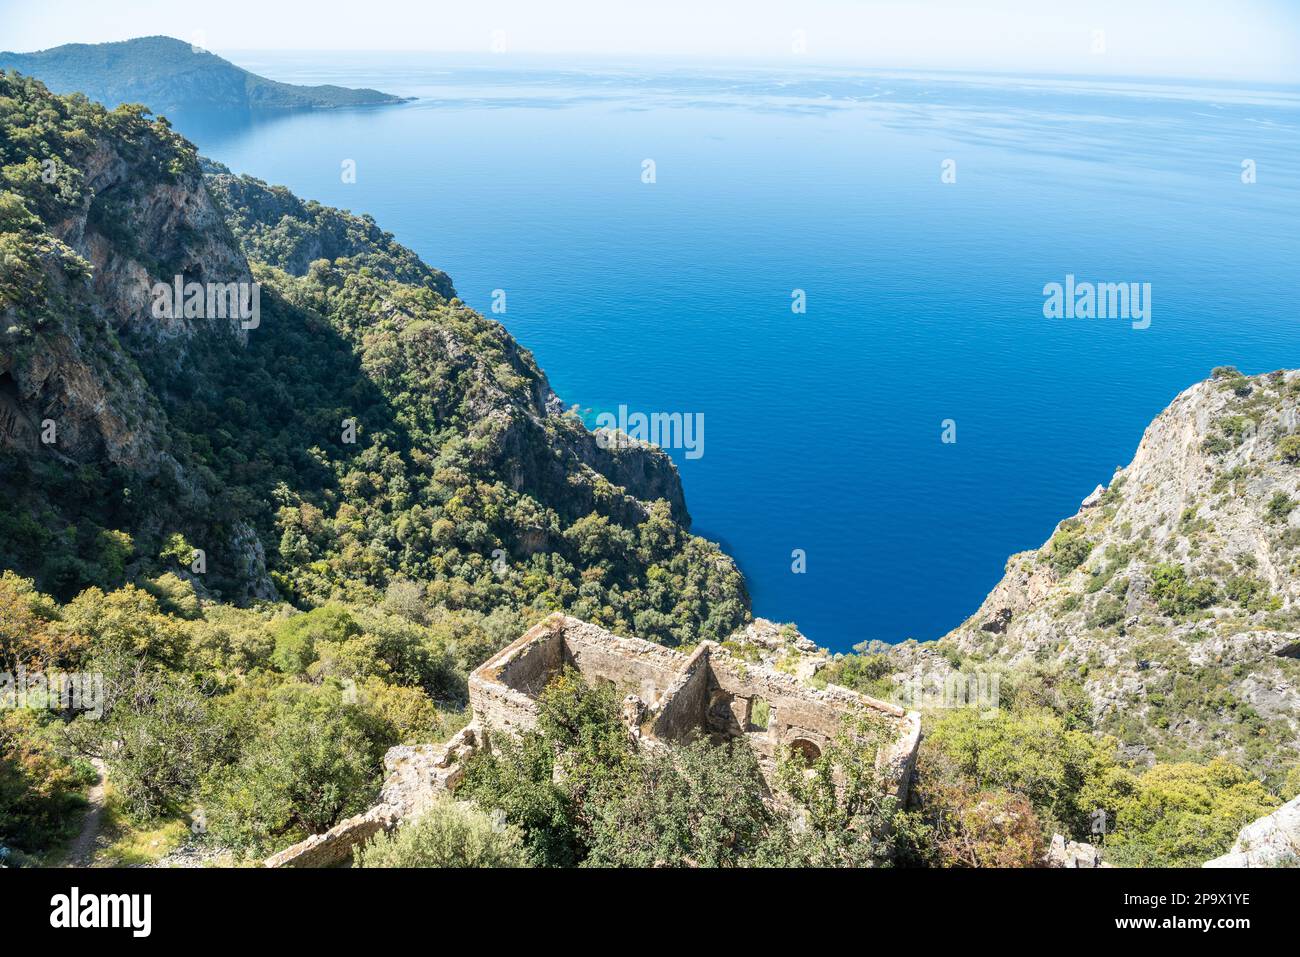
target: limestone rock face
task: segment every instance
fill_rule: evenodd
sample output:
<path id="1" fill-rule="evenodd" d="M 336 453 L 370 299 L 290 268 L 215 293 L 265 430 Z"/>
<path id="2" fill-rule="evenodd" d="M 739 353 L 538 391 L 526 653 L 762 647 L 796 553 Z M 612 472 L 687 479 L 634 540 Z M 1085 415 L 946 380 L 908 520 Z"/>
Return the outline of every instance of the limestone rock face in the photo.
<path id="1" fill-rule="evenodd" d="M 1243 828 L 1229 853 L 1205 863 L 1202 867 L 1211 868 L 1257 867 L 1300 867 L 1300 797 L 1297 797 L 1272 813 L 1259 819 Z"/>

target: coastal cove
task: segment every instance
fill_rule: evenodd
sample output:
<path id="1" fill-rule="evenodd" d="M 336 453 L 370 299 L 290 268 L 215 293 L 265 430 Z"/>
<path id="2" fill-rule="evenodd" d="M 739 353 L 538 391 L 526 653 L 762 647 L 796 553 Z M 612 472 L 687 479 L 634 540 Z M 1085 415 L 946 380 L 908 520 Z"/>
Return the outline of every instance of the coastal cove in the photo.
<path id="1" fill-rule="evenodd" d="M 976 610 L 1012 553 L 1040 545 L 1091 490 L 1131 457 L 1144 427 L 1182 390 L 1226 363 L 1250 373 L 1297 365 L 1294 320 L 1286 293 L 1300 246 L 1293 227 L 1300 212 L 1300 94 L 1293 90 L 983 77 L 725 71 L 686 64 L 579 68 L 424 56 L 286 55 L 229 55 L 240 66 L 277 81 L 367 87 L 416 100 L 384 107 L 289 114 L 247 125 L 214 119 L 180 126 L 210 158 L 322 202 L 368 215 L 452 279 L 464 302 L 499 321 L 535 355 L 557 393 L 594 427 L 602 415 L 676 413 L 707 423 L 708 445 L 668 449 L 680 469 L 695 532 L 721 542 L 746 573 L 756 614 L 796 624 L 816 642 L 841 652 L 866 639 L 938 638 Z M 1149 286 L 1149 323 L 1044 316 L 1044 285 L 1067 278 Z M 1243 183 L 1242 160 L 1254 160 L 1259 180 Z M 806 312 L 791 311 L 793 291 L 805 293 Z M 654 183 L 643 182 L 644 160 L 654 160 Z"/>

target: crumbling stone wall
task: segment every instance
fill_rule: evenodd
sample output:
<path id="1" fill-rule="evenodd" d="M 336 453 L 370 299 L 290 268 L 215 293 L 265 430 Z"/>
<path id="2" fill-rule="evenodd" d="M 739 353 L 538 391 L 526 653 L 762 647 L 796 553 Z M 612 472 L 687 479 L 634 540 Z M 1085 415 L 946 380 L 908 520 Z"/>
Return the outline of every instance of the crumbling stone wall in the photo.
<path id="1" fill-rule="evenodd" d="M 690 655 L 643 640 L 616 636 L 593 624 L 556 614 L 536 626 L 470 675 L 470 695 L 476 718 L 488 734 L 492 728 L 513 732 L 537 725 L 536 693 L 565 665 L 575 666 L 588 680 L 611 682 L 628 694 L 623 711 L 636 738 L 648 742 L 680 743 L 701 735 L 724 738 L 744 737 L 753 749 L 765 774 L 770 780 L 783 747 L 796 747 L 813 759 L 829 746 L 853 713 L 872 713 L 894 729 L 895 740 L 882 749 L 879 759 L 905 796 L 920 735 L 919 717 L 895 705 L 835 686 L 812 688 L 802 676 L 738 659 L 713 642 L 704 642 Z M 753 722 L 758 702 L 766 704 L 767 718 L 762 728 Z"/>
<path id="2" fill-rule="evenodd" d="M 682 665 L 681 670 L 658 698 L 656 713 L 652 726 L 652 733 L 655 738 L 670 742 L 683 742 L 707 730 L 707 712 L 711 679 L 709 664 L 710 645 L 704 643 Z"/>
<path id="3" fill-rule="evenodd" d="M 703 736 L 747 739 L 770 783 L 782 748 L 795 747 L 814 758 L 829 746 L 851 715 L 868 713 L 883 721 L 894 736 L 876 757 L 901 799 L 906 797 L 921 732 L 919 715 L 837 686 L 814 689 L 800 676 L 739 659 L 712 642 L 702 642 L 690 655 L 651 642 L 617 636 L 595 625 L 557 614 L 538 624 L 475 670 L 468 679 L 473 721 L 446 744 L 390 748 L 385 760 L 388 775 L 377 807 L 266 859 L 266 866 L 330 866 L 347 861 L 355 847 L 402 818 L 420 813 L 437 795 L 453 790 L 463 775 L 465 759 L 478 748 L 490 747 L 493 733 L 515 734 L 536 727 L 539 716 L 537 697 L 552 677 L 571 664 L 590 681 L 609 681 L 625 693 L 622 712 L 634 737 L 648 746 L 667 746 Z M 760 726 L 756 719 L 760 702 L 766 706 L 766 725 Z"/>

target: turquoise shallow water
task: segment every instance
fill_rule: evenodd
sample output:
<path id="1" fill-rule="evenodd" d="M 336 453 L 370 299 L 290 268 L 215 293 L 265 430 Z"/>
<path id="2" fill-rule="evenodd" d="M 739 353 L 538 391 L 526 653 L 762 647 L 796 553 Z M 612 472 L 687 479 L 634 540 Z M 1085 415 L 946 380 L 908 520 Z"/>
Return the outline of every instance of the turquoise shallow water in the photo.
<path id="1" fill-rule="evenodd" d="M 288 116 L 254 124 L 227 118 L 176 118 L 208 156 L 322 202 L 366 213 L 451 276 L 465 301 L 490 314 L 493 289 L 506 290 L 505 325 L 536 354 L 562 399 L 590 411 L 699 412 L 705 420 L 704 455 L 691 460 L 675 449 L 697 531 L 722 542 L 748 575 L 757 614 L 798 623 L 815 641 L 843 651 L 862 639 L 934 638 L 962 621 L 999 578 L 1008 554 L 1040 544 L 1091 489 L 1130 459 L 1145 425 L 1181 390 L 1226 363 L 1252 373 L 1300 364 L 1296 291 L 1300 212 L 1300 91 L 1065 79 L 787 72 L 682 64 L 569 68 L 491 60 L 262 53 L 231 58 L 273 79 L 369 86 L 419 98 L 401 107 Z M 1152 324 L 1142 331 L 1123 321 L 1044 319 L 1042 286 L 1070 274 L 1082 280 L 1151 283 Z M 806 291 L 807 313 L 791 313 L 791 290 Z M 1258 182 L 1241 183 L 1242 160 L 1257 163 Z M 956 183 L 940 182 L 943 160 L 956 161 Z M 806 573 L 791 573 L 792 550 L 806 552 Z M 943 420 L 955 420 L 957 442 L 940 442 Z M 343 160 L 356 160 L 356 183 L 341 182 Z M 644 159 L 655 160 L 657 182 L 641 182 Z"/>

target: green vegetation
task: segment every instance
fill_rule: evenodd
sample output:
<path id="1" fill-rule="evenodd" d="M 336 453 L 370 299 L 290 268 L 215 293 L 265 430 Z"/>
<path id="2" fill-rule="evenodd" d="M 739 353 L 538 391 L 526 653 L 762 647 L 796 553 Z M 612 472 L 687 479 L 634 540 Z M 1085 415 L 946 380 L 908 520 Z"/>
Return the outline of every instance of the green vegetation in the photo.
<path id="1" fill-rule="evenodd" d="M 1065 575 L 1082 565 L 1091 552 L 1095 543 L 1085 537 L 1085 530 L 1079 522 L 1072 520 L 1062 523 L 1061 528 L 1053 537 L 1050 543 L 1048 555 L 1051 564 L 1058 574 Z"/>
<path id="2" fill-rule="evenodd" d="M 1135 779 L 1127 779 L 1115 794 L 1115 834 L 1107 841 L 1108 858 L 1120 866 L 1196 866 L 1227 851 L 1242 826 L 1274 810 L 1279 802 L 1241 769 L 1219 758 L 1206 765 L 1186 764 L 1157 765 Z"/>
<path id="3" fill-rule="evenodd" d="M 1212 605 L 1216 599 L 1216 591 L 1213 581 L 1203 578 L 1189 580 L 1184 566 L 1171 563 L 1163 563 L 1151 567 L 1151 594 L 1157 601 L 1162 612 L 1175 617 L 1184 617 L 1199 609 Z"/>
<path id="4" fill-rule="evenodd" d="M 808 825 L 796 834 L 788 818 L 764 801 L 765 790 L 754 755 L 743 741 L 715 744 L 703 739 L 661 753 L 638 750 L 619 717 L 617 694 L 610 688 L 589 686 L 573 670 L 557 676 L 542 694 L 539 729 L 502 743 L 499 752 L 474 755 L 457 796 L 470 798 L 485 810 L 499 812 L 522 833 L 529 863 L 539 866 L 836 866 L 881 864 L 887 850 L 881 839 L 897 812 L 873 763 L 882 729 L 866 724 L 846 728 L 837 743 L 809 767 L 798 753 L 785 754 L 777 773 Z"/>
<path id="5" fill-rule="evenodd" d="M 170 209 L 176 194 L 204 197 L 205 179 L 193 146 L 137 106 L 108 111 L 80 96 L 53 97 L 36 80 L 0 73 L 0 311 L 0 396 L 19 396 L 31 376 L 93 383 L 98 394 L 44 397 L 80 422 L 60 421 L 59 455 L 20 443 L 0 446 L 0 570 L 0 666 L 99 672 L 104 677 L 103 720 L 50 711 L 6 717 L 0 767 L 0 843 L 31 853 L 50 852 L 74 827 L 92 756 L 105 760 L 121 813 L 143 829 L 202 810 L 212 839 L 254 856 L 323 830 L 374 799 L 386 747 L 443 739 L 465 723 L 467 672 L 546 613 L 563 609 L 621 632 L 671 644 L 726 638 L 749 617 L 741 574 L 716 546 L 691 535 L 680 485 L 668 456 L 654 449 L 601 449 L 577 417 L 562 413 L 535 361 L 503 329 L 455 300 L 451 282 L 367 219 L 298 200 L 286 191 L 219 171 L 205 178 L 230 225 L 160 227 L 144 210 Z M 91 285 L 89 264 L 53 236 L 53 226 L 85 216 L 87 234 L 121 258 L 163 277 L 247 255 L 262 285 L 260 325 L 243 339 L 198 323 L 187 336 L 143 336 Z M 89 185 L 91 162 L 121 171 Z M 118 302 L 135 295 L 109 275 Z"/>
<path id="6" fill-rule="evenodd" d="M 750 615 L 742 576 L 715 545 L 691 535 L 682 490 L 667 455 L 650 449 L 601 449 L 575 415 L 563 413 L 534 359 L 501 328 L 460 303 L 450 282 L 366 218 L 299 200 L 286 190 L 218 169 L 204 177 L 194 147 L 138 106 L 108 111 L 79 96 L 53 97 L 36 81 L 4 73 L 0 90 L 0 400 L 37 422 L 48 408 L 67 410 L 57 454 L 21 436 L 0 450 L 0 670 L 88 671 L 103 677 L 102 716 L 55 710 L 0 712 L 0 839 L 19 863 L 52 861 L 77 827 L 96 757 L 109 767 L 112 846 L 105 860 L 142 863 L 177 845 L 189 820 L 202 821 L 208 840 L 249 860 L 326 829 L 374 802 L 387 747 L 446 739 L 466 722 L 467 672 L 546 614 L 560 609 L 618 632 L 677 646 L 724 640 L 743 659 L 759 653 L 728 640 Z M 1123 632 L 1125 662 L 1143 673 L 1141 707 L 1096 714 L 1083 686 L 1044 665 L 1067 641 L 1034 649 L 1035 664 L 1005 671 L 1000 710 L 988 717 L 963 708 L 928 716 L 913 806 L 897 809 L 875 766 L 882 728 L 852 724 L 816 760 L 784 753 L 776 770 L 782 800 L 772 801 L 746 742 L 692 741 L 665 752 L 639 750 L 620 719 L 617 693 L 564 671 L 542 694 L 540 727 L 472 758 L 456 801 L 445 801 L 364 851 L 361 866 L 866 866 L 889 862 L 942 866 L 1034 866 L 1052 832 L 1089 840 L 1099 810 L 1108 814 L 1107 853 L 1123 864 L 1194 864 L 1223 852 L 1239 826 L 1299 789 L 1286 721 L 1264 716 L 1230 686 L 1228 667 L 1193 665 L 1174 628 L 1196 640 L 1257 624 L 1288 631 L 1296 622 L 1247 555 L 1232 562 L 1199 552 L 1213 529 L 1200 504 L 1173 514 L 1189 558 L 1152 564 L 1150 541 L 1126 530 L 1079 575 L 1056 584 L 1052 606 L 1086 621 L 1090 639 Z M 120 275 L 93 276 L 89 261 L 54 236 L 80 224 L 107 259 L 160 276 L 247 259 L 262 288 L 261 324 L 244 339 L 212 327 L 149 335 L 117 312 L 130 297 Z M 1120 503 L 1121 477 L 1087 520 L 1063 522 L 1044 553 L 1060 580 L 1088 563 Z M 878 649 L 838 657 L 815 678 L 888 698 L 894 661 Z M 1212 744 L 1238 747 L 1248 771 L 1165 734 L 1174 719 L 1227 728 Z M 1256 407 L 1220 419 L 1206 448 L 1227 455 L 1260 426 Z M 201 206 L 210 194 L 226 225 L 170 227 L 178 194 Z M 1232 369 L 1214 374 L 1246 407 L 1271 395 Z M 1240 467 L 1215 478 L 1214 494 L 1242 494 L 1251 473 Z M 937 650 L 952 668 L 982 664 L 980 655 L 949 641 Z M 1282 526 L 1297 503 L 1279 490 L 1263 509 L 1268 521 Z M 1158 758 L 1148 769 L 1120 762 L 1117 738 Z M 1103 659 L 1094 647 L 1071 666 L 1083 677 Z M 1278 443 L 1282 462 L 1300 461 L 1291 436 Z M 1295 529 L 1270 534 L 1294 551 Z M 752 720 L 761 729 L 771 714 L 759 701 Z"/>
<path id="7" fill-rule="evenodd" d="M 1278 490 L 1270 499 L 1265 508 L 1265 518 L 1272 523 L 1280 523 L 1286 520 L 1298 503 L 1285 493 Z"/>
<path id="8" fill-rule="evenodd" d="M 1067 693 L 1042 695 L 1041 677 L 1025 672 L 1011 678 L 1019 690 L 991 720 L 965 709 L 932 716 L 920 756 L 915 808 L 908 812 L 911 833 L 923 839 L 907 848 L 912 861 L 937 866 L 1033 866 L 1053 833 L 1103 846 L 1106 859 L 1118 866 L 1166 867 L 1196 866 L 1227 851 L 1241 827 L 1276 808 L 1280 800 L 1240 767 L 1220 758 L 1206 764 L 1158 763 L 1143 771 L 1126 767 L 1118 760 L 1116 739 L 1093 733 Z"/>
<path id="9" fill-rule="evenodd" d="M 363 867 L 477 868 L 494 867 L 522 867 L 527 865 L 520 832 L 515 827 L 494 822 L 490 816 L 470 805 L 448 799 L 437 802 L 416 819 L 404 823 L 393 833 L 380 835 L 357 854 L 357 865 Z"/>

